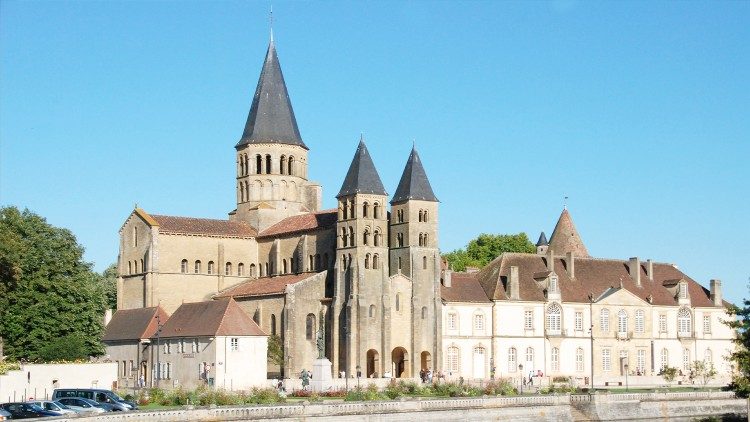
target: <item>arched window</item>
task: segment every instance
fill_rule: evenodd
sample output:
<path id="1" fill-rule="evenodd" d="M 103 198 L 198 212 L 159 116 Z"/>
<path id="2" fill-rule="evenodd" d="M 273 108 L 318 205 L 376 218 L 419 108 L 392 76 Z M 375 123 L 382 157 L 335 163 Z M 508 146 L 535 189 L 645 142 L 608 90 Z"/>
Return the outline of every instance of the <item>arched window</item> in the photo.
<path id="1" fill-rule="evenodd" d="M 560 305 L 556 303 L 553 303 L 547 307 L 547 325 L 548 331 L 554 334 L 559 334 L 561 331 L 561 309 Z"/>
<path id="2" fill-rule="evenodd" d="M 371 304 L 369 308 L 369 317 L 375 317 L 375 305 L 373 305 Z"/>
<path id="3" fill-rule="evenodd" d="M 342 268 L 344 268 L 345 270 L 347 262 L 346 261 L 346 255 L 342 255 L 341 261 L 342 263 Z"/>
<path id="4" fill-rule="evenodd" d="M 282 262 L 282 274 L 286 274 L 287 272 L 287 263 L 286 259 L 283 259 Z"/>
<path id="5" fill-rule="evenodd" d="M 269 154 L 267 155 L 266 156 L 266 174 L 271 174 L 272 172 L 272 159 L 270 154 Z"/>
<path id="6" fill-rule="evenodd" d="M 551 350 L 551 370 L 554 371 L 558 371 L 560 370 L 559 361 L 559 349 L 555 347 L 554 346 Z"/>
<path id="7" fill-rule="evenodd" d="M 239 263 L 237 267 L 238 271 L 237 275 L 240 276 L 244 276 L 244 265 L 243 263 Z"/>
<path id="8" fill-rule="evenodd" d="M 362 216 L 363 218 L 367 218 L 369 214 L 369 206 L 368 202 L 364 202 L 362 206 Z"/>
<path id="9" fill-rule="evenodd" d="M 398 247 L 403 247 L 404 245 L 404 240 L 403 233 L 398 233 L 397 236 L 397 241 Z"/>
<path id="10" fill-rule="evenodd" d="M 271 335 L 276 335 L 276 316 L 273 314 L 271 314 Z"/>
<path id="11" fill-rule="evenodd" d="M 311 341 L 314 337 L 315 329 L 315 315 L 311 313 L 309 313 L 306 318 L 306 339 Z"/>
<path id="12" fill-rule="evenodd" d="M 241 202 L 245 202 L 246 201 L 245 196 L 244 183 L 242 182 L 239 183 L 240 196 Z"/>
<path id="13" fill-rule="evenodd" d="M 250 194 L 249 187 L 249 183 L 245 183 L 244 190 L 245 188 L 245 196 L 247 202 L 248 200 L 249 202 L 250 198 L 249 192 Z"/>
<path id="14" fill-rule="evenodd" d="M 137 226 L 134 226 L 133 229 L 133 247 L 137 247 L 138 245 L 138 230 Z"/>
<path id="15" fill-rule="evenodd" d="M 609 310 L 607 309 L 602 309 L 600 313 L 600 330 L 604 333 L 605 333 L 609 332 Z"/>
<path id="16" fill-rule="evenodd" d="M 661 351 L 661 361 L 660 370 L 662 371 L 667 367 L 669 366 L 668 349 L 664 348 Z"/>
<path id="17" fill-rule="evenodd" d="M 397 212 L 397 221 L 400 223 L 404 221 L 404 214 L 403 209 L 399 209 Z"/>
<path id="18" fill-rule="evenodd" d="M 418 213 L 418 221 L 421 222 L 423 221 L 423 210 L 420 209 Z"/>
<path id="19" fill-rule="evenodd" d="M 397 266 L 400 271 L 402 268 L 402 259 L 403 258 L 399 257 L 397 259 Z"/>
<path id="20" fill-rule="evenodd" d="M 199 273 L 201 272 L 201 262 L 200 260 L 196 260 L 194 264 L 194 273 L 198 274 Z"/>
<path id="21" fill-rule="evenodd" d="M 373 257 L 373 269 L 378 269 L 379 267 L 379 256 L 378 254 L 374 254 Z"/>
<path id="22" fill-rule="evenodd" d="M 576 371 L 579 372 L 583 372 L 584 370 L 584 350 L 580 347 L 576 349 Z"/>
<path id="23" fill-rule="evenodd" d="M 285 155 L 282 155 L 280 158 L 280 174 L 284 175 L 286 173 L 287 165 L 286 166 L 287 163 Z"/>
<path id="24" fill-rule="evenodd" d="M 140 271 L 142 272 L 146 272 L 145 265 L 144 266 L 144 261 L 142 258 L 140 261 Z"/>
<path id="25" fill-rule="evenodd" d="M 425 233 L 423 239 L 423 246 L 427 247 L 428 245 L 428 235 L 429 234 Z"/>
<path id="26" fill-rule="evenodd" d="M 181 273 L 187 273 L 188 271 L 188 261 L 187 259 L 183 259 L 181 262 Z"/>
<path id="27" fill-rule="evenodd" d="M 423 234 L 421 233 L 419 233 L 418 244 L 419 247 L 423 246 Z"/>
<path id="28" fill-rule="evenodd" d="M 622 334 L 627 333 L 628 329 L 628 317 L 626 311 L 622 308 L 618 313 L 618 333 Z"/>
<path id="29" fill-rule="evenodd" d="M 428 308 L 423 306 L 421 311 L 422 319 L 426 319 L 427 318 Z"/>
<path id="30" fill-rule="evenodd" d="M 373 239 L 373 243 L 376 247 L 380 246 L 380 237 L 381 235 L 379 230 L 377 228 L 374 232 Z"/>
<path id="31" fill-rule="evenodd" d="M 534 360 L 535 362 L 534 355 L 534 349 L 531 347 L 527 347 L 526 352 L 526 360 L 527 366 L 530 365 L 530 369 L 532 369 L 535 367 Z"/>
<path id="32" fill-rule="evenodd" d="M 314 265 L 316 270 L 322 269 L 321 268 L 321 258 L 320 254 L 316 254 L 314 258 Z"/>
<path id="33" fill-rule="evenodd" d="M 342 219 L 344 220 L 348 219 L 348 207 L 346 202 L 342 202 L 341 204 L 342 212 Z"/>
<path id="34" fill-rule="evenodd" d="M 370 233 L 368 228 L 367 227 L 363 233 L 363 245 L 367 246 L 369 243 L 369 239 Z"/>
<path id="35" fill-rule="evenodd" d="M 427 222 L 428 220 L 428 210 L 424 210 L 423 215 L 423 222 Z"/>
<path id="36" fill-rule="evenodd" d="M 132 262 L 130 261 L 128 261 L 128 273 L 129 275 L 133 273 L 132 270 Z M 187 262 L 185 261 L 184 261 L 185 263 Z M 187 271 L 182 271 L 185 272 Z"/>
<path id="37" fill-rule="evenodd" d="M 515 372 L 518 370 L 517 361 L 517 352 L 515 348 L 511 347 L 508 351 L 508 372 Z"/>
<path id="38" fill-rule="evenodd" d="M 454 330 L 458 329 L 458 314 L 454 312 L 450 312 L 447 316 L 447 326 L 449 330 Z"/>
<path id="39" fill-rule="evenodd" d="M 373 206 L 373 215 L 374 219 L 379 219 L 380 217 L 380 207 L 379 203 L 375 202 Z"/>
<path id="40" fill-rule="evenodd" d="M 645 331 L 645 313 L 644 311 L 639 309 L 640 310 L 636 310 L 635 317 L 635 331 L 638 333 L 644 333 Z"/>
<path id="41" fill-rule="evenodd" d="M 287 174 L 289 175 L 293 175 L 295 174 L 294 169 L 294 163 L 295 161 L 293 156 L 290 156 L 288 160 L 288 165 Z"/>
<path id="42" fill-rule="evenodd" d="M 460 364 L 459 366 L 460 358 L 460 352 L 458 347 L 454 346 L 450 346 L 447 350 L 446 364 L 447 368 L 446 369 L 450 372 L 450 376 L 454 372 L 458 373 L 460 369 Z"/>
<path id="43" fill-rule="evenodd" d="M 369 269 L 370 258 L 370 254 L 369 253 L 365 255 L 365 264 L 364 262 L 365 269 Z"/>
<path id="44" fill-rule="evenodd" d="M 399 293 L 400 294 L 396 294 L 395 301 L 395 307 L 396 311 L 400 311 L 400 302 L 401 294 Z"/>
<path id="45" fill-rule="evenodd" d="M 347 247 L 348 245 L 348 237 L 347 232 L 345 227 L 342 227 L 341 232 L 342 241 L 342 245 L 343 247 Z"/>
<path id="46" fill-rule="evenodd" d="M 350 203 L 350 218 L 356 218 L 355 208 L 355 204 L 353 199 Z"/>
<path id="47" fill-rule="evenodd" d="M 681 335 L 688 335 L 692 332 L 691 328 L 692 324 L 692 319 L 690 311 L 686 308 L 681 308 L 678 312 L 677 318 L 678 320 L 678 333 Z"/>
<path id="48" fill-rule="evenodd" d="M 350 246 L 354 247 L 355 245 L 355 235 L 354 230 L 352 226 L 349 226 L 349 238 Z"/>
<path id="49" fill-rule="evenodd" d="M 214 272 L 214 263 L 213 261 L 209 261 L 207 267 L 207 274 L 213 274 Z"/>
<path id="50" fill-rule="evenodd" d="M 310 271 L 314 271 L 315 270 L 314 261 L 314 257 L 312 254 L 308 256 L 310 257 L 309 258 L 308 267 Z"/>
<path id="51" fill-rule="evenodd" d="M 256 174 L 262 174 L 262 167 L 263 169 L 262 161 L 262 157 L 259 153 L 257 156 L 256 154 Z"/>
<path id="52" fill-rule="evenodd" d="M 244 175 L 245 173 L 245 166 L 244 161 L 242 156 L 240 156 L 238 157 L 239 167 L 239 175 Z"/>
<path id="53" fill-rule="evenodd" d="M 480 313 L 478 313 L 474 315 L 474 330 L 479 331 L 483 331 L 484 329 L 484 315 Z"/>
<path id="54" fill-rule="evenodd" d="M 422 265 L 423 269 L 427 270 L 427 257 L 425 256 L 423 256 L 422 261 Z"/>

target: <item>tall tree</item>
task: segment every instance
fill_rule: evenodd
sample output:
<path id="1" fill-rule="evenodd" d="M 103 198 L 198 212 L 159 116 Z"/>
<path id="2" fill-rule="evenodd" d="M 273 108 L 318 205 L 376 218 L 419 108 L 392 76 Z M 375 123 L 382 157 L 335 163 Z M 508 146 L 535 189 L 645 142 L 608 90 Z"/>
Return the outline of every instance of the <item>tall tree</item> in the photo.
<path id="1" fill-rule="evenodd" d="M 112 309 L 113 311 L 117 309 L 117 284 L 118 272 L 116 263 L 113 263 L 102 272 L 99 285 L 104 297 L 107 309 Z"/>
<path id="2" fill-rule="evenodd" d="M 728 312 L 735 317 L 724 322 L 731 328 L 734 329 L 736 334 L 734 340 L 736 347 L 730 354 L 729 359 L 733 364 L 735 370 L 732 375 L 732 382 L 730 387 L 742 397 L 746 397 L 750 396 L 750 299 L 744 299 L 742 308 L 735 305 L 729 306 Z"/>
<path id="3" fill-rule="evenodd" d="M 532 253 L 536 251 L 536 247 L 529 239 L 525 233 L 509 235 L 505 234 L 481 234 L 476 238 L 470 241 L 465 249 L 459 249 L 443 255 L 455 271 L 463 271 L 468 267 L 483 267 L 504 252 L 511 252 Z"/>
<path id="4" fill-rule="evenodd" d="M 102 318 L 105 302 L 99 280 L 101 276 L 92 271 L 90 264 L 83 261 L 83 249 L 69 230 L 55 227 L 47 223 L 45 219 L 27 210 L 21 212 L 15 207 L 5 207 L 0 209 L 0 335 L 4 338 L 6 355 L 13 359 L 42 360 L 61 358 L 84 358 L 90 355 L 99 355 L 104 351 L 100 341 L 102 330 Z M 61 357 L 57 350 L 65 350 Z"/>

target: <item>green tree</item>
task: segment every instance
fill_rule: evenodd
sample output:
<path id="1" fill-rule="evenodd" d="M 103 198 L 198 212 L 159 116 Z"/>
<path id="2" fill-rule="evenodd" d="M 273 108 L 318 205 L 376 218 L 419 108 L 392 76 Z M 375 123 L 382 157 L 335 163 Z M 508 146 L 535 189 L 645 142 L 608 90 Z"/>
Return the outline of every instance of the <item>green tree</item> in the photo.
<path id="1" fill-rule="evenodd" d="M 713 364 L 708 364 L 703 361 L 695 360 L 691 365 L 691 370 L 690 377 L 693 379 L 698 379 L 704 386 L 708 384 L 717 374 L 717 372 L 713 366 Z"/>
<path id="2" fill-rule="evenodd" d="M 62 348 L 65 340 L 73 341 L 68 345 L 64 345 L 66 358 L 84 358 L 90 355 L 102 355 L 103 347 L 100 341 L 103 328 L 102 319 L 105 303 L 99 283 L 100 276 L 91 270 L 91 264 L 83 262 L 83 249 L 69 230 L 55 227 L 47 223 L 45 219 L 27 210 L 21 212 L 15 207 L 2 207 L 0 211 L 0 304 L 0 336 L 4 338 L 4 353 L 11 359 L 41 360 L 54 354 L 49 351 L 53 343 Z M 82 343 L 82 347 L 77 347 L 76 342 Z"/>
<path id="3" fill-rule="evenodd" d="M 730 388 L 736 392 L 739 396 L 744 397 L 750 396 L 750 299 L 744 299 L 742 308 L 732 304 L 728 309 L 729 314 L 734 317 L 724 322 L 726 324 L 735 331 L 735 336 L 734 341 L 736 346 L 729 356 L 729 360 L 734 366 Z"/>
<path id="4" fill-rule="evenodd" d="M 662 369 L 662 376 L 667 383 L 671 386 L 671 384 L 674 380 L 678 372 L 678 369 L 674 367 L 670 367 L 668 366 Z"/>
<path id="5" fill-rule="evenodd" d="M 99 286 L 104 297 L 107 309 L 112 309 L 113 311 L 117 309 L 117 283 L 118 273 L 117 266 L 114 262 L 102 272 L 100 279 Z"/>
<path id="6" fill-rule="evenodd" d="M 481 234 L 476 238 L 470 241 L 465 249 L 459 249 L 443 255 L 443 256 L 455 271 L 463 271 L 468 267 L 483 267 L 504 252 L 534 253 L 537 249 L 525 233 L 507 235 L 499 234 L 495 235 L 489 234 Z"/>
<path id="7" fill-rule="evenodd" d="M 268 343 L 267 357 L 268 363 L 278 365 L 283 374 L 284 358 L 284 354 L 283 345 L 281 339 L 278 335 L 272 334 L 274 335 L 269 336 Z"/>

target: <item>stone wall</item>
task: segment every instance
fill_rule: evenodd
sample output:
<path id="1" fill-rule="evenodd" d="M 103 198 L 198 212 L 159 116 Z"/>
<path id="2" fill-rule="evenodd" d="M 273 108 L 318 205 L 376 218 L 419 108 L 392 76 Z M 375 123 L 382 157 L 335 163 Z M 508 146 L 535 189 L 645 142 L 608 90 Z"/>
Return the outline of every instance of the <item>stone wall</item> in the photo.
<path id="1" fill-rule="evenodd" d="M 73 364 L 34 364 L 22 365 L 20 370 L 9 371 L 6 375 L 0 375 L 0 402 L 23 401 L 31 398 L 42 399 L 49 398 L 55 388 L 93 388 L 112 389 L 114 384 L 117 380 L 118 373 L 117 363 L 109 363 Z"/>

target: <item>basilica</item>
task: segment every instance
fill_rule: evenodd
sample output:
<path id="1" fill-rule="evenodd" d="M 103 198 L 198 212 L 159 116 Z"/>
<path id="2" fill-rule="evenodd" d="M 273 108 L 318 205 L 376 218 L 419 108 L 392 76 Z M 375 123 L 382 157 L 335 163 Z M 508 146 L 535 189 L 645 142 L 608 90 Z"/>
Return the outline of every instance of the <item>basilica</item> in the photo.
<path id="1" fill-rule="evenodd" d="M 654 377 L 665 365 L 688 369 L 693 360 L 706 360 L 726 375 L 730 371 L 723 358 L 731 348 L 732 333 L 721 321 L 728 318 L 719 280 L 711 280 L 709 290 L 672 265 L 633 258 L 621 260 L 591 257 L 567 209 L 562 212 L 549 240 L 541 233 L 535 254 L 505 253 L 477 272 L 454 273 L 442 260 L 439 249 L 439 203 L 416 148 L 410 152 L 394 194 L 389 196 L 365 143 L 361 138 L 338 192 L 336 209 L 322 210 L 323 188 L 308 177 L 308 148 L 300 134 L 273 40 L 270 41 L 244 130 L 236 144 L 236 206 L 224 220 L 163 215 L 136 207 L 120 228 L 118 310 L 104 338 L 110 348 L 133 342 L 134 357 L 123 357 L 122 378 L 209 378 L 211 369 L 229 360 L 226 349 L 236 353 L 236 360 L 258 360 L 257 356 L 243 355 L 240 337 L 267 336 L 281 344 L 284 361 L 267 364 L 267 376 L 289 376 L 309 367 L 318 354 L 316 340 L 322 330 L 325 356 L 332 362 L 332 373 L 360 374 L 365 377 L 413 377 L 422 370 L 440 371 L 450 377 L 481 379 L 535 372 L 569 377 L 583 384 L 604 383 L 629 373 Z M 163 330 L 151 320 L 156 316 L 168 320 L 166 344 L 194 344 L 193 352 L 222 338 L 227 342 L 222 359 L 214 351 L 209 360 L 165 368 L 154 364 L 148 348 Z M 195 356 L 182 350 L 182 362 Z M 155 353 L 174 354 L 166 348 Z M 127 331 L 136 324 L 143 329 Z"/>

